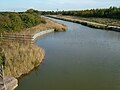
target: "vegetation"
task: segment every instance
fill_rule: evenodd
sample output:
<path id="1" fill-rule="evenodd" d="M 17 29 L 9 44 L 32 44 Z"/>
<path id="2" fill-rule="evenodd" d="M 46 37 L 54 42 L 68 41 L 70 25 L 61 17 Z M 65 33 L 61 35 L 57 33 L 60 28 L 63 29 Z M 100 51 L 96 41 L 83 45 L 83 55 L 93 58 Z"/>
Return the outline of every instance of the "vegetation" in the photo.
<path id="1" fill-rule="evenodd" d="M 19 42 L 15 41 L 10 42 L 12 41 L 2 42 L 1 40 L 0 45 L 3 50 L 4 50 L 6 63 L 5 64 L 5 75 L 8 76 L 13 76 L 17 78 L 21 76 L 22 74 L 26 74 L 33 69 L 39 65 L 40 65 L 40 64 L 44 58 L 45 54 L 44 50 L 43 49 L 39 47 L 34 44 L 24 43 L 26 44 L 22 43 L 17 43 Z M 28 34 L 34 34 L 41 31 L 49 29 L 55 28 L 60 31 L 66 30 L 66 27 L 63 25 L 50 20 L 46 19 L 47 24 L 41 24 L 31 28 L 29 28 L 22 32 L 19 33 L 22 34 L 20 33 Z M 15 53 L 12 53 L 13 52 Z"/>
<path id="2" fill-rule="evenodd" d="M 88 21 L 93 22 L 104 24 L 108 26 L 119 26 L 120 28 L 120 20 L 113 19 L 103 18 L 89 18 L 91 17 L 87 18 L 79 17 L 74 17 L 74 18 Z"/>
<path id="3" fill-rule="evenodd" d="M 100 23 L 100 20 L 99 22 L 98 20 L 99 23 L 95 22 L 94 21 L 87 18 L 80 18 L 71 16 L 57 15 L 49 15 L 49 17 L 50 17 L 63 20 L 72 22 L 81 24 L 87 26 L 94 28 L 105 29 L 107 30 L 120 31 L 120 29 L 119 25 L 115 23 L 112 22 L 112 25 L 116 25 L 114 24 L 118 25 L 118 26 L 114 26 L 108 25 L 109 23 L 110 22 L 112 21 L 109 21 L 110 19 L 107 21 L 106 22 L 108 23 L 108 24 Z M 103 20 L 104 20 L 104 19 L 103 18 Z"/>
<path id="4" fill-rule="evenodd" d="M 85 18 L 85 17 L 71 16 L 62 16 L 64 15 L 60 16 L 61 17 L 74 19 L 86 21 L 98 23 L 103 24 L 109 26 L 116 26 L 120 27 L 120 20 L 113 19 L 103 18 L 99 18 L 89 17 Z M 57 16 L 58 16 L 58 15 L 57 14 Z"/>
<path id="5" fill-rule="evenodd" d="M 39 65 L 43 61 L 45 53 L 43 49 L 39 47 L 32 43 L 32 44 L 28 42 L 29 43 L 22 43 L 21 41 L 21 43 L 16 40 L 13 40 L 11 41 L 8 36 L 8 41 L 6 38 L 6 40 L 2 38 L 0 38 L 1 39 L 0 42 L 0 49 L 1 47 L 3 51 L 0 51 L 2 54 L 0 56 L 0 61 L 2 61 L 1 63 L 5 62 L 4 68 L 5 70 L 5 75 L 8 76 L 12 76 L 17 78 L 21 76 L 22 74 L 26 74 L 33 69 Z M 33 35 L 41 31 L 51 29 L 55 29 L 59 31 L 65 31 L 67 30 L 66 26 L 63 25 L 55 22 L 48 19 L 45 19 L 46 23 L 42 23 L 33 27 L 24 29 L 19 32 L 14 32 L 15 35 L 20 34 L 18 35 L 22 34 L 27 35 L 25 34 L 29 35 Z M 14 33 L 8 32 L 8 34 L 12 35 Z"/>
<path id="6" fill-rule="evenodd" d="M 5 63 L 5 55 L 0 47 L 0 65 L 4 65 Z"/>
<path id="7" fill-rule="evenodd" d="M 55 29 L 57 31 L 66 31 L 67 29 L 68 28 L 64 25 L 48 19 L 46 19 L 46 24 L 43 24 L 43 23 L 31 28 L 27 28 L 26 30 L 21 32 L 23 34 L 29 34 L 27 35 L 32 34 L 33 35 L 39 32 L 44 30 Z"/>
<path id="8" fill-rule="evenodd" d="M 41 13 L 37 10 L 31 9 L 29 9 L 25 12 L 28 13 L 41 15 Z"/>
<path id="9" fill-rule="evenodd" d="M 37 11 L 33 12 L 35 11 L 31 12 L 31 10 L 29 10 L 23 13 L 8 12 L 1 12 L 0 15 L 0 32 L 19 32 L 23 30 L 25 28 L 29 28 L 37 25 L 42 23 L 46 23 L 45 19 L 44 19 L 38 15 Z"/>
<path id="10" fill-rule="evenodd" d="M 58 13 L 54 11 L 41 11 L 39 12 L 43 15 L 57 15 Z M 60 12 L 59 10 L 59 14 L 62 14 L 61 10 Z"/>
<path id="11" fill-rule="evenodd" d="M 36 67 L 41 63 L 44 58 L 44 51 L 43 49 L 39 47 L 34 44 L 28 44 L 30 43 L 25 44 L 16 42 L 4 42 L 0 43 L 0 45 L 4 51 L 5 54 L 1 54 L 0 57 L 0 62 L 1 60 L 3 64 L 3 60 L 6 60 L 5 64 L 4 68 L 5 66 L 5 75 L 8 76 L 13 76 L 17 78 L 23 74 L 26 74 L 35 67 Z"/>
<path id="12" fill-rule="evenodd" d="M 99 18 L 97 17 L 102 18 L 107 18 L 116 19 L 120 19 L 120 6 L 119 8 L 115 7 L 111 7 L 107 9 L 94 9 L 88 10 L 74 11 L 63 11 L 53 12 L 55 11 L 42 12 L 43 15 L 54 15 L 58 14 L 67 15 L 75 16 L 86 17 L 94 17 Z"/>
<path id="13" fill-rule="evenodd" d="M 27 42 L 27 40 L 23 43 L 24 42 L 19 42 L 19 39 L 15 38 L 14 36 L 14 35 L 17 36 L 17 34 L 20 35 L 31 35 L 31 36 L 41 31 L 51 29 L 56 29 L 56 31 L 65 31 L 67 30 L 66 26 L 63 25 L 56 22 L 52 21 L 48 19 L 43 19 L 45 18 L 40 17 L 40 15 L 39 11 L 31 9 L 30 9 L 25 12 L 0 12 L 0 35 L 1 36 L 9 34 L 7 37 L 6 35 L 5 38 L 1 37 L 0 38 L 0 64 L 3 64 L 5 68 L 4 68 L 6 77 L 7 76 L 10 76 L 18 78 L 19 77 L 23 74 L 26 74 L 33 69 L 39 65 L 41 65 L 40 64 L 44 58 L 45 53 L 43 49 L 37 46 L 33 43 L 29 43 L 30 41 Z M 10 34 L 11 37 L 12 35 L 14 38 L 14 39 L 9 37 Z M 19 36 L 20 40 L 22 40 L 21 37 L 20 38 Z M 2 31 L 3 34 L 1 34 Z M 24 37 L 23 39 L 25 39 Z"/>

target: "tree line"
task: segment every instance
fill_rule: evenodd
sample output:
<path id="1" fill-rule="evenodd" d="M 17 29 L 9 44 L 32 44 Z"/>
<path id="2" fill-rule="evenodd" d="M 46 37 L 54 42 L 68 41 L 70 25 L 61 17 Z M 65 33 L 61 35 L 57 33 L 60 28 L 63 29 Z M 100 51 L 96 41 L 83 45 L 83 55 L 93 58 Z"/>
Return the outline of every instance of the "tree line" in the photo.
<path id="1" fill-rule="evenodd" d="M 44 19 L 41 17 L 40 16 L 38 13 L 39 11 L 38 12 L 35 10 L 30 9 L 30 10 L 25 11 L 27 12 L 0 12 L 0 32 L 17 32 L 15 31 L 19 32 L 23 30 L 25 28 L 29 28 L 37 25 L 41 23 L 46 23 L 45 19 Z"/>
<path id="2" fill-rule="evenodd" d="M 56 14 L 67 15 L 75 16 L 84 17 L 89 17 L 104 18 L 119 19 L 120 19 L 120 7 L 109 7 L 111 8 L 101 9 L 95 9 L 87 10 L 73 11 L 55 11 L 57 12 L 53 11 L 42 11 L 41 14 L 46 15 L 58 15 Z"/>

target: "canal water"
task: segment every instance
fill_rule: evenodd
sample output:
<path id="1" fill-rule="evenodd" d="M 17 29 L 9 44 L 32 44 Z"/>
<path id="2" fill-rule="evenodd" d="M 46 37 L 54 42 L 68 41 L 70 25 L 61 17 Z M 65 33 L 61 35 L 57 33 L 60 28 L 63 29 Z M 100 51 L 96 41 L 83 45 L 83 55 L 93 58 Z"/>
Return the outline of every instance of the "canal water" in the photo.
<path id="1" fill-rule="evenodd" d="M 120 33 L 118 32 L 109 31 L 90 28 L 82 25 L 70 22 L 55 19 L 51 19 L 53 20 L 63 24 L 67 25 L 69 31 L 65 32 L 58 32 L 49 34 L 40 40 L 37 41 L 36 44 L 41 47 L 45 49 L 46 53 L 46 56 L 44 61 L 40 67 L 39 67 L 33 71 L 28 75 L 19 80 L 19 85 L 17 89 L 18 90 L 120 90 Z"/>

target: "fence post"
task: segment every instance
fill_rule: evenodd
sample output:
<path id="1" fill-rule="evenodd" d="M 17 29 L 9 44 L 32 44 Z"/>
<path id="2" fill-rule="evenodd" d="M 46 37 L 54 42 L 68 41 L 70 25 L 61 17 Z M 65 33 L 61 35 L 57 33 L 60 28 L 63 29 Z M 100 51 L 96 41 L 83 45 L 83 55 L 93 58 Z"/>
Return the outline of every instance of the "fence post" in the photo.
<path id="1" fill-rule="evenodd" d="M 7 90 L 5 82 L 5 78 L 4 73 L 3 65 L 0 65 L 0 76 L 2 80 L 3 83 L 1 84 L 4 86 L 4 90 Z"/>
<path id="2" fill-rule="evenodd" d="M 1 40 L 3 37 L 2 32 L 1 34 Z"/>

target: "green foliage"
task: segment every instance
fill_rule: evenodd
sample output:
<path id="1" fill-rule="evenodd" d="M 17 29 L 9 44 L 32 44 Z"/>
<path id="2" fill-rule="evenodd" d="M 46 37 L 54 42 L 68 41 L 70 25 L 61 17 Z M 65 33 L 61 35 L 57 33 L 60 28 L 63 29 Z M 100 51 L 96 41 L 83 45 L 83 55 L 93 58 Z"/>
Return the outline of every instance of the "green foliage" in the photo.
<path id="1" fill-rule="evenodd" d="M 56 15 L 58 13 L 54 11 L 41 11 L 40 13 L 43 15 Z M 62 13 L 61 11 L 60 13 Z"/>
<path id="2" fill-rule="evenodd" d="M 25 14 L 21 14 L 20 16 L 24 24 L 24 27 L 27 28 L 37 25 L 41 23 L 46 23 L 45 19 L 42 18 L 36 15 L 31 14 L 27 13 L 23 13 Z"/>
<path id="3" fill-rule="evenodd" d="M 23 29 L 23 25 L 25 24 L 23 24 L 21 19 L 19 15 L 15 13 L 11 13 L 13 14 L 9 14 L 9 17 L 11 21 L 11 25 L 10 30 L 14 32 L 15 31 L 21 31 L 19 30 Z"/>
<path id="4" fill-rule="evenodd" d="M 32 9 L 28 9 L 26 12 L 26 13 L 35 14 L 39 14 L 41 13 L 37 10 Z"/>
<path id="5" fill-rule="evenodd" d="M 1 33 L 6 32 L 17 32 L 15 31 L 19 32 L 25 28 L 29 28 L 37 25 L 42 23 L 46 23 L 45 19 L 41 18 L 37 13 L 19 13 L 7 12 L 3 12 L 5 13 L 0 13 L 0 33 L 3 32 Z M 29 9 L 28 12 L 30 12 Z"/>
<path id="6" fill-rule="evenodd" d="M 115 7 L 111 7 L 107 9 L 94 9 L 88 10 L 74 11 L 56 11 L 58 12 L 51 11 L 45 12 L 45 11 L 41 13 L 44 15 L 54 15 L 58 14 L 67 15 L 75 16 L 86 17 L 95 17 L 99 18 L 97 17 L 102 18 L 107 18 L 116 19 L 120 19 L 120 6 L 119 8 Z"/>
<path id="7" fill-rule="evenodd" d="M 11 25 L 11 21 L 9 17 L 7 16 L 0 15 L 0 32 L 2 32 L 6 30 L 6 31 L 10 30 Z"/>

